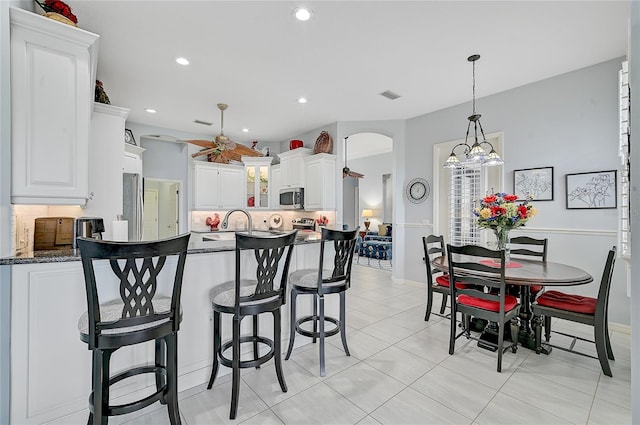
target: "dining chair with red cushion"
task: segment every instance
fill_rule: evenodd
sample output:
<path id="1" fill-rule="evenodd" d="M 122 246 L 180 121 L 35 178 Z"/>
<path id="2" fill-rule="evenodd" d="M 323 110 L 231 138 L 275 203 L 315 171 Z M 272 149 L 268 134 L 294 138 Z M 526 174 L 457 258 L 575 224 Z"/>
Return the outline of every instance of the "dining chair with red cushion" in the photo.
<path id="1" fill-rule="evenodd" d="M 431 315 L 434 292 L 442 294 L 442 299 L 439 314 L 443 318 L 450 293 L 449 288 L 449 275 L 438 270 L 432 267 L 431 262 L 434 258 L 445 255 L 444 239 L 443 236 L 428 235 L 422 238 L 423 243 L 427 282 L 427 295 L 425 316 L 424 320 L 428 321 Z"/>
<path id="2" fill-rule="evenodd" d="M 498 342 L 481 341 L 485 344 L 496 347 L 498 354 L 497 371 L 501 373 L 503 353 L 509 348 L 515 353 L 517 349 L 518 337 L 518 324 L 516 318 L 519 313 L 520 306 L 516 297 L 506 293 L 505 274 L 505 250 L 492 251 L 486 248 L 474 245 L 455 246 L 447 245 L 447 255 L 449 268 L 451 299 L 451 320 L 449 354 L 454 354 L 456 340 L 463 335 L 468 339 L 480 340 L 470 334 L 470 317 L 480 318 L 498 324 Z M 504 348 L 504 330 L 507 323 L 510 327 L 512 341 L 508 347 Z M 462 330 L 458 334 L 457 312 L 462 313 Z M 496 261 L 496 265 L 486 265 L 479 262 L 487 257 Z"/>
<path id="3" fill-rule="evenodd" d="M 519 236 L 510 239 L 510 254 L 516 258 L 520 256 L 525 257 L 539 257 L 541 261 L 546 262 L 547 260 L 547 255 L 548 239 L 537 239 L 526 236 Z M 545 290 L 543 285 L 530 285 L 529 287 L 531 295 L 531 302 L 534 302 L 536 297 Z M 529 246 L 536 247 L 535 249 L 529 248 Z"/>
<path id="4" fill-rule="evenodd" d="M 535 327 L 536 341 L 536 353 L 540 354 L 542 350 L 542 317 L 544 317 L 545 337 L 546 345 L 585 356 L 598 359 L 603 372 L 606 376 L 613 377 L 608 360 L 615 360 L 611 347 L 608 329 L 608 301 L 616 252 L 615 245 L 608 254 L 601 280 L 597 298 L 583 296 L 556 291 L 548 291 L 541 295 L 531 307 L 534 315 L 533 322 Z M 553 317 L 594 326 L 594 341 L 566 333 L 555 331 L 553 332 L 573 338 L 572 342 L 569 348 L 553 345 L 549 343 L 551 331 L 551 321 Z M 597 357 L 578 351 L 573 350 L 576 340 L 594 343 L 596 347 Z"/>

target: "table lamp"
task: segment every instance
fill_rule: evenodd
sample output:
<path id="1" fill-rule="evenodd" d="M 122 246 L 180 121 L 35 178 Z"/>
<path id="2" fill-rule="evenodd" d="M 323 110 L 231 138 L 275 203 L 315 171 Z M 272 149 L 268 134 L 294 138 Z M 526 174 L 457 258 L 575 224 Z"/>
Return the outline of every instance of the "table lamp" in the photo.
<path id="1" fill-rule="evenodd" d="M 370 218 L 373 217 L 373 210 L 369 209 L 363 209 L 362 212 L 362 217 L 365 219 L 364 224 L 367 232 L 368 231 L 369 231 L 370 222 Z"/>

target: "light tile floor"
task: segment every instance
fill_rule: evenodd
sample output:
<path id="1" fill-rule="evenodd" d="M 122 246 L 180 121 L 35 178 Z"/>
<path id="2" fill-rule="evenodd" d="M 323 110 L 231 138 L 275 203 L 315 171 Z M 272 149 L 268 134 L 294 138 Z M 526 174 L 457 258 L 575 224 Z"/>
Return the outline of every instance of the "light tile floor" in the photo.
<path id="1" fill-rule="evenodd" d="M 309 344 L 294 350 L 290 359 L 284 362 L 284 372 L 288 387 L 288 393 L 281 393 L 271 361 L 257 370 L 249 369 L 242 371 L 238 417 L 234 422 L 228 419 L 231 387 L 230 375 L 220 377 L 211 391 L 203 386 L 180 393 L 180 407 L 183 424 L 420 424 L 631 424 L 630 375 L 630 335 L 613 331 L 611 338 L 616 361 L 612 363 L 613 379 L 601 374 L 599 361 L 555 350 L 548 357 L 520 347 L 515 355 L 508 351 L 504 354 L 502 374 L 496 372 L 496 354 L 478 348 L 474 341 L 458 339 L 455 355 L 448 355 L 449 320 L 434 316 L 424 323 L 425 287 L 414 283 L 393 283 L 390 272 L 370 267 L 354 265 L 352 286 L 347 295 L 347 337 L 352 356 L 346 358 L 338 336 L 329 339 L 327 346 L 327 377 L 319 378 L 317 345 Z M 166 408 L 157 404 L 140 412 L 112 419 L 112 423 L 143 424 L 168 424 Z M 556 322 L 553 327 L 589 335 L 590 328 Z M 554 334 L 553 341 L 558 344 L 563 338 Z M 596 353 L 589 343 L 583 349 Z"/>

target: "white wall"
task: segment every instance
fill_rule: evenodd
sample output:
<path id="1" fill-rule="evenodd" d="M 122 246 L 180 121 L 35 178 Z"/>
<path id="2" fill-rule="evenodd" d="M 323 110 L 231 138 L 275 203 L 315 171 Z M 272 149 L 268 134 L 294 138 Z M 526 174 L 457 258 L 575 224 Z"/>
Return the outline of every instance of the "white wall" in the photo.
<path id="1" fill-rule="evenodd" d="M 632 2 L 631 7 L 630 44 L 629 56 L 630 62 L 630 74 L 631 99 L 632 103 L 631 108 L 632 114 L 631 127 L 631 145 L 635 148 L 631 149 L 631 185 L 633 189 L 631 193 L 631 202 L 636 212 L 631 216 L 632 224 L 632 229 L 640 229 L 640 218 L 637 213 L 640 202 L 640 193 L 637 189 L 640 185 L 640 152 L 638 148 L 640 144 L 640 115 L 637 111 L 640 111 L 640 2 Z M 632 331 L 631 354 L 631 384 L 632 424 L 640 424 L 640 284 L 640 280 L 635 277 L 631 283 L 631 315 Z M 640 270 L 640 240 L 637 236 L 632 238 L 632 267 L 634 271 Z"/>

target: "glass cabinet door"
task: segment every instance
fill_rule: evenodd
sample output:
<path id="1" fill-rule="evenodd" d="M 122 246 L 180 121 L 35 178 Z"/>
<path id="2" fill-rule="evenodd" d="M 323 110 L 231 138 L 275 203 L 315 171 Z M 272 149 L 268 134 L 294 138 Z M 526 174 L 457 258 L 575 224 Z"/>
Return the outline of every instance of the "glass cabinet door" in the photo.
<path id="1" fill-rule="evenodd" d="M 246 192 L 246 207 L 251 208 L 269 208 L 269 171 L 270 167 L 266 165 L 246 165 L 246 183 L 247 187 Z"/>

